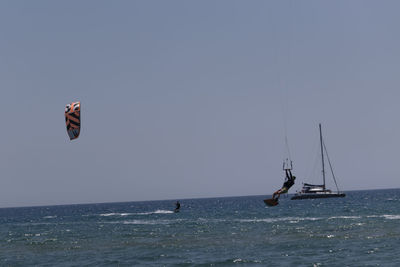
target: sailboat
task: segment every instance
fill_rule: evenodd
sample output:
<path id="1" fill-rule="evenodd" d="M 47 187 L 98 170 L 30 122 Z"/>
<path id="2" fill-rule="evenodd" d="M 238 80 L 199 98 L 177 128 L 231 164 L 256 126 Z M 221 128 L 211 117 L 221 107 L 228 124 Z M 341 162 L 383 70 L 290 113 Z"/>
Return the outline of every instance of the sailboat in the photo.
<path id="1" fill-rule="evenodd" d="M 327 153 L 325 145 L 323 141 L 322 135 L 321 124 L 319 124 L 320 142 L 321 151 L 322 171 L 323 184 L 319 185 L 315 185 L 307 183 L 304 183 L 301 191 L 296 193 L 290 200 L 305 199 L 327 198 L 340 197 L 345 197 L 345 194 L 339 191 L 333 171 L 332 166 Z M 337 192 L 333 192 L 326 188 L 326 184 L 325 182 L 326 178 L 325 171 L 324 152 L 326 154 L 330 168 L 337 190 Z"/>

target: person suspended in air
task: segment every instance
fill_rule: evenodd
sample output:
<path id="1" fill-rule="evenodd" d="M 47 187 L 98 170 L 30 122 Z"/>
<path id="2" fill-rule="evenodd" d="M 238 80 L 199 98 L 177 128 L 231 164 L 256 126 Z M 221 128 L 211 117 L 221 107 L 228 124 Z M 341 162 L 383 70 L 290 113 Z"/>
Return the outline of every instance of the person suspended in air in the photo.
<path id="1" fill-rule="evenodd" d="M 286 176 L 285 181 L 281 189 L 280 189 L 273 193 L 272 199 L 273 198 L 277 202 L 281 194 L 287 193 L 291 186 L 292 187 L 294 185 L 296 177 L 293 175 L 292 174 L 290 169 L 285 169 Z"/>

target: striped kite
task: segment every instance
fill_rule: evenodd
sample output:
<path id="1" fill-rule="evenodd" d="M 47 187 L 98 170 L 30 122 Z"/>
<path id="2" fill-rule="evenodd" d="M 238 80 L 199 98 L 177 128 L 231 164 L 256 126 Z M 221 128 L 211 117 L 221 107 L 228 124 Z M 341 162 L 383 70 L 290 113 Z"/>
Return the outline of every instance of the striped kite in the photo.
<path id="1" fill-rule="evenodd" d="M 70 140 L 73 140 L 79 137 L 80 131 L 81 118 L 80 111 L 80 102 L 72 102 L 71 104 L 67 104 L 65 108 L 65 117 L 67 130 Z"/>

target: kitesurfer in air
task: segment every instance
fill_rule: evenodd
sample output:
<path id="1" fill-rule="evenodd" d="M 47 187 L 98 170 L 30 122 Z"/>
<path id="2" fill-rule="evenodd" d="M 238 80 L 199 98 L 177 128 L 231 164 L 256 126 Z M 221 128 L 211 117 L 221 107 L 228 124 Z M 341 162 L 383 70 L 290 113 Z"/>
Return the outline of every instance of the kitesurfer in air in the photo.
<path id="1" fill-rule="evenodd" d="M 284 183 L 281 189 L 280 189 L 273 193 L 272 199 L 273 198 L 277 202 L 281 194 L 287 193 L 291 186 L 292 187 L 294 184 L 294 182 L 296 178 L 297 177 L 293 176 L 290 169 L 285 169 L 286 174 L 286 178 Z"/>

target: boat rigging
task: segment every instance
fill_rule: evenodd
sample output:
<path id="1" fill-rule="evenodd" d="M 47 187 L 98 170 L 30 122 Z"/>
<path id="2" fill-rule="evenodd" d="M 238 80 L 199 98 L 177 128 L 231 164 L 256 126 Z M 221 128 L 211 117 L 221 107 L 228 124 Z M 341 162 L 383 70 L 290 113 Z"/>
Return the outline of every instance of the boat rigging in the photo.
<path id="1" fill-rule="evenodd" d="M 307 183 L 304 183 L 301 191 L 297 193 L 291 198 L 292 200 L 303 199 L 327 198 L 338 197 L 346 197 L 345 193 L 340 192 L 336 180 L 333 170 L 331 162 L 323 139 L 322 134 L 321 124 L 319 124 L 320 144 L 321 153 L 322 167 L 322 173 L 323 185 L 315 185 Z M 325 163 L 324 154 L 326 154 L 333 179 L 335 183 L 337 191 L 333 192 L 326 188 L 326 182 Z"/>

